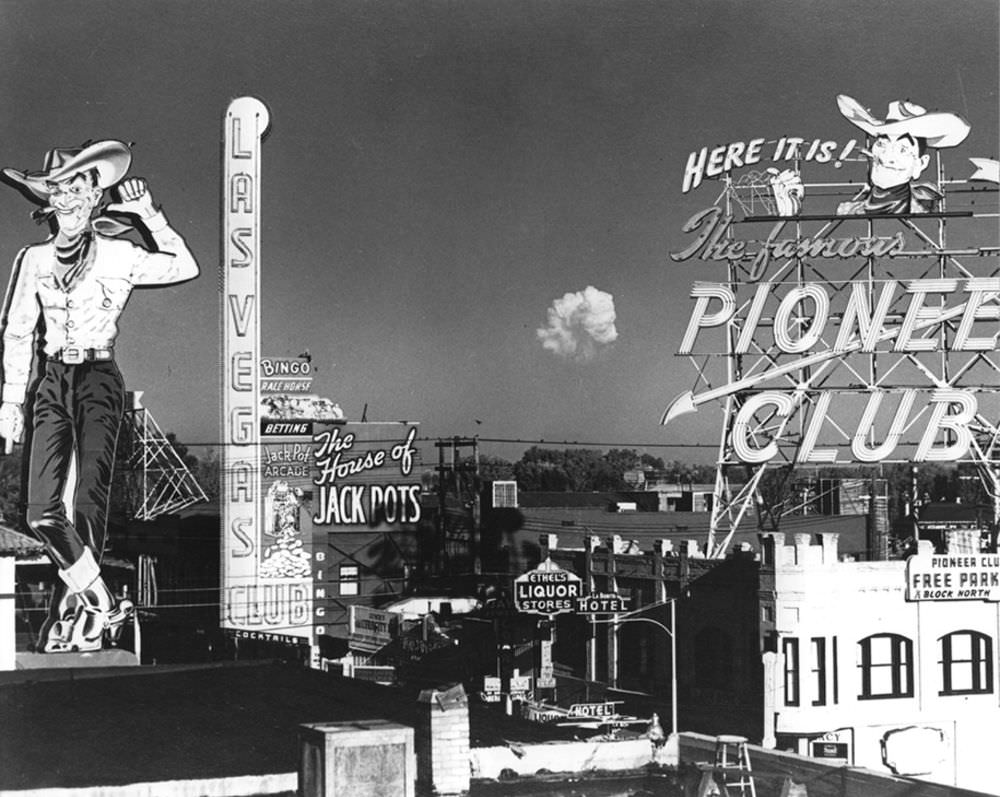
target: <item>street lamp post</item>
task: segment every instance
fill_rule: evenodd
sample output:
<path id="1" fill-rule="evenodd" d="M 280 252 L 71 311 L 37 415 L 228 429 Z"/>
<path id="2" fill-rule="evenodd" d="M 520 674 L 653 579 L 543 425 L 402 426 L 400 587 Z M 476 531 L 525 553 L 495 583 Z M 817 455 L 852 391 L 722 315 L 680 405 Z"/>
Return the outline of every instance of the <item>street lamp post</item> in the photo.
<path id="1" fill-rule="evenodd" d="M 616 632 L 618 626 L 623 624 L 644 622 L 653 624 L 667 633 L 671 642 L 671 732 L 675 736 L 678 730 L 677 693 L 678 684 L 677 677 L 677 650 L 676 637 L 674 631 L 676 627 L 676 599 L 669 600 L 671 628 L 652 618 L 627 616 L 604 619 L 593 618 L 592 622 L 614 624 Z M 651 607 L 647 607 L 638 611 L 644 611 Z"/>

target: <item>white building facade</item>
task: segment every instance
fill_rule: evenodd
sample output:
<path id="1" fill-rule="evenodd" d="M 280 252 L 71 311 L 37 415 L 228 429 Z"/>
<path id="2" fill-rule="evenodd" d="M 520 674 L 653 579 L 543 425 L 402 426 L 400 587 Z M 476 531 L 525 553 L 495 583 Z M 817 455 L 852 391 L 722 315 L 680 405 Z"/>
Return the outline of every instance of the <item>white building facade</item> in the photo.
<path id="1" fill-rule="evenodd" d="M 819 545 L 807 534 L 797 534 L 788 546 L 782 534 L 767 534 L 763 540 L 760 603 L 762 628 L 773 626 L 771 652 L 765 653 L 764 744 L 862 767 L 993 793 L 999 781 L 995 765 L 997 729 L 1000 725 L 1000 688 L 997 678 L 1000 637 L 1000 585 L 1000 558 L 995 555 L 933 556 L 928 543 L 911 561 L 840 561 L 836 535 L 826 535 Z"/>

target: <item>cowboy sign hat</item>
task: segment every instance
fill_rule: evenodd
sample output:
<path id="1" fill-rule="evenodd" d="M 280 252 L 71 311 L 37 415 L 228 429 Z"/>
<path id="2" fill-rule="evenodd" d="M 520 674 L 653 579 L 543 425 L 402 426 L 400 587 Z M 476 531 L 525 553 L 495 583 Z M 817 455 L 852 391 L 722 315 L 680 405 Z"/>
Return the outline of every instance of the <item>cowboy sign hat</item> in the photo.
<path id="1" fill-rule="evenodd" d="M 125 143 L 115 140 L 103 140 L 95 142 L 86 142 L 79 147 L 52 149 L 46 154 L 42 171 L 25 172 L 10 168 L 3 169 L 4 176 L 24 186 L 41 199 L 47 200 L 51 192 L 49 184 L 67 180 L 78 174 L 94 170 L 97 176 L 97 188 L 106 189 L 118 183 L 125 175 L 131 163 L 131 150 Z"/>
<path id="2" fill-rule="evenodd" d="M 838 95 L 837 100 L 840 111 L 851 123 L 872 137 L 885 136 L 896 138 L 907 135 L 915 139 L 925 139 L 930 148 L 945 148 L 957 146 L 968 136 L 971 126 L 966 120 L 956 114 L 944 112 L 929 112 L 923 107 L 905 100 L 890 102 L 885 120 L 879 120 L 852 98 L 845 95 Z"/>

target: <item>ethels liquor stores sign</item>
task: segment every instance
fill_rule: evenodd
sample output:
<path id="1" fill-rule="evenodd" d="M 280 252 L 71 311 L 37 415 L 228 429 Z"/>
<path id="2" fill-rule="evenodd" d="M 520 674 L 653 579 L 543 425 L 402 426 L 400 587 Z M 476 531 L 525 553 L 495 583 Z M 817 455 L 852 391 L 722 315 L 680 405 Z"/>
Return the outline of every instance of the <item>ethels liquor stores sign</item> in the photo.
<path id="1" fill-rule="evenodd" d="M 548 558 L 539 567 L 516 578 L 514 584 L 514 599 L 516 610 L 529 614 L 552 615 L 576 611 L 577 599 L 583 595 L 582 580 L 573 573 L 560 568 Z"/>

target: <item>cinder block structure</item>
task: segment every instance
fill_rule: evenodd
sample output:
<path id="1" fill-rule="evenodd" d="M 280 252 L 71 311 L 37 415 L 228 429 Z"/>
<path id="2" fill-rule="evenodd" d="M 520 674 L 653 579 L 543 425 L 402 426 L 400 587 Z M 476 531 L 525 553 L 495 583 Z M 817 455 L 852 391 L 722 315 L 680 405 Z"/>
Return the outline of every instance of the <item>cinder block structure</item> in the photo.
<path id="1" fill-rule="evenodd" d="M 419 785 L 422 792 L 438 795 L 462 795 L 468 793 L 471 779 L 469 713 L 468 698 L 462 684 L 456 684 L 433 689 L 422 690 L 418 700 L 420 709 L 415 741 Z"/>

